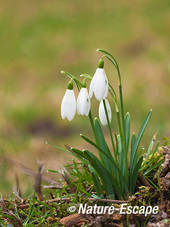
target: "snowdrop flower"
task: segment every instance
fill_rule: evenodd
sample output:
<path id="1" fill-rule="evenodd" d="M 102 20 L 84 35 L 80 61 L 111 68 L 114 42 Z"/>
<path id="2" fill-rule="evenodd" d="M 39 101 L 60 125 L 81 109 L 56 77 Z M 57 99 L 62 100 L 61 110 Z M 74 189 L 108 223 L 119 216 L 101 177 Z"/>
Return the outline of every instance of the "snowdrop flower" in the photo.
<path id="1" fill-rule="evenodd" d="M 93 92 L 97 100 L 101 101 L 101 100 L 106 98 L 108 93 L 108 80 L 103 67 L 104 67 L 104 63 L 103 59 L 100 59 L 99 61 L 99 65 L 91 81 L 89 90 L 89 94 L 90 98 L 91 98 L 93 94 Z"/>
<path id="2" fill-rule="evenodd" d="M 83 115 L 88 116 L 90 109 L 90 100 L 87 88 L 86 87 L 82 87 L 79 93 L 77 100 L 77 111 L 79 115 Z"/>
<path id="3" fill-rule="evenodd" d="M 76 112 L 76 102 L 75 95 L 73 89 L 73 83 L 71 80 L 68 84 L 68 86 L 64 96 L 62 100 L 61 107 L 61 115 L 62 119 L 63 119 L 67 118 L 69 121 L 73 120 L 74 117 Z"/>
<path id="4" fill-rule="evenodd" d="M 107 125 L 107 119 L 104 106 L 103 100 L 100 101 L 99 110 L 99 117 L 100 121 L 103 126 Z M 108 115 L 109 120 L 111 123 L 112 114 L 110 105 L 107 99 L 105 99 L 106 108 Z"/>

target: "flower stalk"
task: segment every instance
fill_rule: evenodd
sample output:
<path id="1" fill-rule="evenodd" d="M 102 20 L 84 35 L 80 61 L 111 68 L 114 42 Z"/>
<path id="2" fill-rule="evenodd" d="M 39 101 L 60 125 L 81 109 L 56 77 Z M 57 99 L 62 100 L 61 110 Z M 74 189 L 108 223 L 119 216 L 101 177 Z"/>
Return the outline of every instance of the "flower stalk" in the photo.
<path id="1" fill-rule="evenodd" d="M 113 151 L 115 155 L 116 158 L 117 156 L 115 146 L 113 138 L 112 131 L 109 118 L 108 113 L 106 106 L 106 100 L 103 100 L 103 103 L 104 107 L 107 120 L 108 127 L 110 135 L 112 145 Z"/>

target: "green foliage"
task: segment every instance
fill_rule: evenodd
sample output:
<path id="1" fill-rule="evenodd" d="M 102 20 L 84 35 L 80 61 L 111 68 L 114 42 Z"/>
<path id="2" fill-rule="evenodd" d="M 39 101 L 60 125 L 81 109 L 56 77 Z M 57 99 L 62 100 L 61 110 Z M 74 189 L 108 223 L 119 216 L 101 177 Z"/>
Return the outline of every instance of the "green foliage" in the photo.
<path id="1" fill-rule="evenodd" d="M 158 141 L 155 145 L 155 135 L 154 135 L 150 142 L 150 143 L 147 150 L 144 155 L 144 159 L 141 167 L 140 170 L 149 182 L 159 191 L 160 191 L 160 178 L 161 164 L 162 164 L 164 159 L 163 158 L 163 153 L 161 149 L 159 151 L 159 143 Z M 157 171 L 157 185 L 154 184 L 152 179 L 156 171 Z"/>
<path id="2" fill-rule="evenodd" d="M 153 152 L 152 152 L 153 142 L 152 140 L 145 155 L 145 159 L 144 160 L 143 155 L 139 150 L 139 146 L 152 113 L 152 110 L 149 111 L 145 118 L 137 135 L 133 132 L 131 136 L 130 129 L 130 114 L 128 113 L 124 114 L 124 108 L 122 87 L 120 70 L 117 61 L 111 54 L 104 50 L 98 49 L 104 55 L 101 57 L 106 57 L 113 65 L 116 69 L 118 74 L 119 88 L 119 100 L 113 87 L 109 83 L 109 88 L 115 107 L 119 132 L 115 133 L 115 140 L 114 141 L 111 124 L 109 121 L 105 101 L 103 100 L 107 122 L 108 129 L 110 136 L 112 147 L 112 149 L 109 147 L 105 139 L 104 133 L 99 121 L 97 118 L 93 119 L 91 110 L 89 114 L 89 120 L 91 124 L 95 141 L 93 141 L 89 138 L 81 134 L 81 137 L 98 151 L 98 157 L 89 150 L 81 150 L 73 148 L 68 149 L 71 154 L 77 157 L 82 162 L 87 164 L 92 175 L 93 181 L 96 188 L 97 195 L 102 198 L 106 195 L 107 198 L 111 198 L 126 199 L 130 195 L 134 194 L 139 171 L 141 171 L 146 177 L 154 169 L 159 167 L 161 163 L 161 154 L 157 158 L 153 158 L 158 147 L 158 143 Z M 81 82 L 74 76 L 66 72 L 61 71 L 76 83 L 78 90 L 81 88 Z M 83 74 L 82 76 L 87 79 L 91 79 L 91 75 Z M 149 158 L 151 153 L 153 157 Z"/>
<path id="3" fill-rule="evenodd" d="M 135 187 L 138 174 L 140 168 L 143 160 L 142 156 L 138 156 L 137 149 L 139 143 L 134 134 L 132 136 L 131 150 L 130 161 L 131 164 L 127 174 L 124 169 L 124 161 L 129 158 L 124 156 L 129 154 L 123 152 L 120 139 L 118 139 L 118 156 L 117 158 L 112 155 L 105 140 L 104 139 L 101 127 L 96 129 L 96 134 L 100 134 L 100 144 L 98 145 L 93 142 L 88 138 L 82 135 L 82 138 L 86 140 L 98 150 L 100 159 L 99 159 L 91 152 L 86 150 L 79 152 L 81 158 L 83 158 L 88 161 L 93 168 L 92 174 L 94 174 L 94 169 L 101 180 L 102 185 L 106 192 L 107 197 L 115 198 L 116 197 L 120 199 L 126 198 L 128 194 L 133 194 L 135 190 Z M 102 188 L 100 184 L 96 184 L 96 191 L 101 192 L 101 188 Z M 100 125 L 98 119 L 94 119 L 96 123 L 97 121 L 97 125 Z M 75 151 L 73 147 L 72 149 L 73 153 Z M 145 123 L 148 116 L 147 116 L 144 122 Z M 128 179 L 125 178 L 128 174 Z M 146 123 L 145 125 L 142 127 L 146 127 Z"/>

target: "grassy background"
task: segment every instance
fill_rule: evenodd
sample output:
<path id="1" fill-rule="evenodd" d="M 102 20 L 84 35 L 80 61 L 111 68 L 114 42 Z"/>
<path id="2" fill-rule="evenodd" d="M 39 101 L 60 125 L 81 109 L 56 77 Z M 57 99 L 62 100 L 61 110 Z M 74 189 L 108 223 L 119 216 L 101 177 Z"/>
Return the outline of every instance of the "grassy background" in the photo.
<path id="1" fill-rule="evenodd" d="M 48 140 L 59 145 L 70 144 L 83 147 L 84 145 L 79 138 L 79 132 L 88 132 L 89 128 L 88 119 L 77 116 L 73 122 L 61 121 L 60 112 L 60 103 L 66 87 L 67 79 L 58 72 L 62 69 L 77 75 L 84 73 L 94 74 L 99 55 L 95 52 L 96 48 L 102 48 L 108 50 L 117 58 L 122 73 L 126 107 L 134 121 L 132 126 L 133 130 L 137 130 L 142 120 L 149 109 L 153 109 L 152 121 L 143 141 L 146 146 L 152 134 L 157 130 L 159 139 L 170 136 L 169 118 L 170 106 L 169 98 L 170 70 L 170 61 L 169 57 L 170 49 L 170 0 L 148 0 L 116 1 L 106 0 L 105 2 L 100 0 L 86 1 L 75 0 L 70 2 L 65 0 L 59 1 L 31 0 L 27 1 L 19 0 L 0 0 L 0 108 L 0 192 L 5 193 L 11 191 L 13 186 L 16 173 L 20 171 L 8 159 L 14 159 L 33 168 L 36 166 L 36 160 L 45 160 L 46 168 L 58 169 L 72 157 L 59 152 L 44 142 Z M 109 62 L 106 67 L 107 74 L 117 90 L 117 79 L 112 67 Z M 23 184 L 23 190 L 30 187 L 30 179 L 20 176 L 20 180 Z M 97 115 L 98 104 L 94 102 L 93 115 Z"/>

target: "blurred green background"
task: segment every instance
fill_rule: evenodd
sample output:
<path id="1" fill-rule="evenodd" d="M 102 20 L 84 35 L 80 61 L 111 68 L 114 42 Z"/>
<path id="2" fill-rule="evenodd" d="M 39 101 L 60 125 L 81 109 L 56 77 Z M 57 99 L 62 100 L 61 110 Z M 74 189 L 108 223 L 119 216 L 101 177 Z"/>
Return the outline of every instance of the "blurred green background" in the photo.
<path id="1" fill-rule="evenodd" d="M 15 174 L 19 175 L 21 186 L 24 191 L 30 187 L 30 179 L 24 177 L 10 160 L 16 160 L 32 168 L 36 169 L 36 160 L 44 160 L 46 169 L 59 169 L 73 157 L 60 152 L 45 143 L 46 140 L 59 145 L 69 144 L 79 147 L 87 146 L 79 137 L 80 132 L 89 133 L 89 124 L 87 118 L 77 116 L 73 122 L 61 121 L 60 112 L 60 104 L 66 88 L 67 78 L 59 73 L 61 69 L 66 70 L 78 76 L 82 73 L 94 74 L 100 54 L 94 51 L 98 48 L 105 49 L 112 53 L 118 61 L 122 73 L 124 93 L 126 108 L 130 113 L 133 120 L 132 129 L 136 131 L 149 109 L 153 108 L 153 115 L 146 134 L 143 140 L 143 145 L 148 145 L 151 136 L 158 130 L 158 140 L 170 136 L 170 104 L 169 100 L 170 92 L 170 0 L 135 0 L 127 1 L 99 0 L 87 1 L 76 0 L 72 1 L 64 0 L 60 1 L 32 0 L 27 1 L 19 0 L 0 0 L 0 192 L 5 194 L 13 190 L 15 183 Z M 108 77 L 112 82 L 113 86 L 117 89 L 117 76 L 110 63 L 106 63 L 105 67 Z M 93 114 L 97 115 L 98 102 L 94 101 Z"/>

